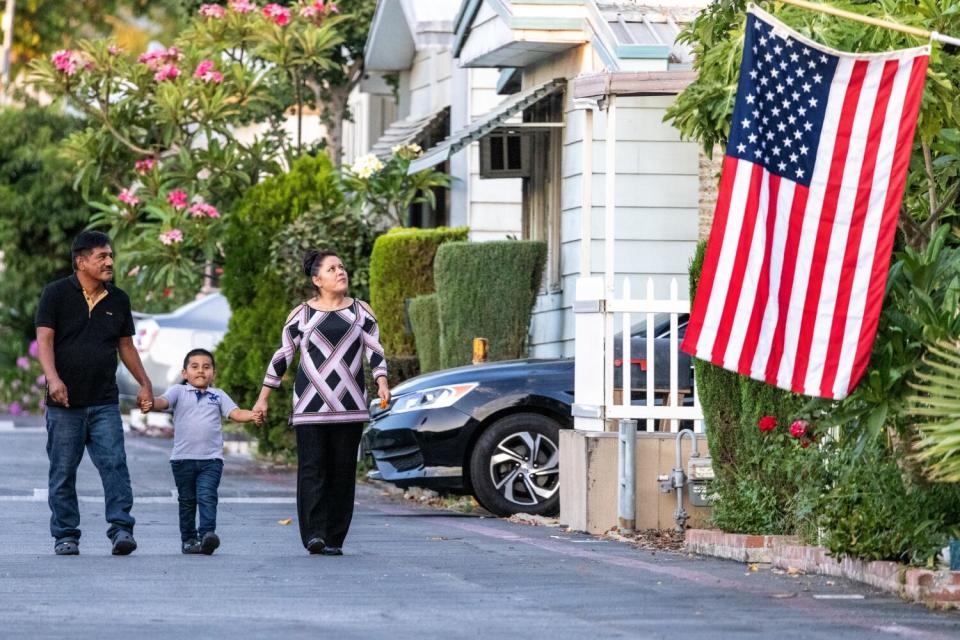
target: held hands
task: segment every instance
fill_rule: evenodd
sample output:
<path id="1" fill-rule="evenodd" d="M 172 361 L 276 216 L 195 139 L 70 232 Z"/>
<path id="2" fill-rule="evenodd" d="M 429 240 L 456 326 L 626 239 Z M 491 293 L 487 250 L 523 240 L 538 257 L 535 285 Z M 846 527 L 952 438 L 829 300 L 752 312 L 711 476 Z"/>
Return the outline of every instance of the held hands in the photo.
<path id="1" fill-rule="evenodd" d="M 153 407 L 154 403 L 153 399 L 152 388 L 148 386 L 141 386 L 140 390 L 137 397 L 137 405 L 142 413 L 149 413 Z"/>
<path id="2" fill-rule="evenodd" d="M 268 410 L 268 402 L 264 399 L 259 399 L 252 410 L 255 416 L 254 420 L 256 424 L 261 425 L 265 422 Z"/>

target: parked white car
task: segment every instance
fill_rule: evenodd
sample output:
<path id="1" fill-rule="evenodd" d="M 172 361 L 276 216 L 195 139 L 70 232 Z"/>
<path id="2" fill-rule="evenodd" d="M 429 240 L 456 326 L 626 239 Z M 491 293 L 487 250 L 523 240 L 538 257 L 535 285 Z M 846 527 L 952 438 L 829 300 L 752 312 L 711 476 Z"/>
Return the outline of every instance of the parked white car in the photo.
<path id="1" fill-rule="evenodd" d="M 153 385 L 155 393 L 159 395 L 172 385 L 180 382 L 184 355 L 192 349 L 201 348 L 213 351 L 225 335 L 231 311 L 226 299 L 221 293 L 213 293 L 184 305 L 170 313 L 153 315 L 134 313 L 136 333 L 133 338 L 146 371 Z M 117 376 L 121 405 L 134 406 L 139 385 L 122 363 L 118 367 Z"/>

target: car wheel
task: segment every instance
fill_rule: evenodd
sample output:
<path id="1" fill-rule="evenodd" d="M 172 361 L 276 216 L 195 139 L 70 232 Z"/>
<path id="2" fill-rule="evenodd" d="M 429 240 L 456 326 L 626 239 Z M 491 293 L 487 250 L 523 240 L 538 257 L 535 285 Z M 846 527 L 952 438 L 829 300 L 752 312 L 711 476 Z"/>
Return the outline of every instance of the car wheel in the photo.
<path id="1" fill-rule="evenodd" d="M 523 413 L 507 416 L 497 421 L 485 430 L 477 441 L 471 454 L 470 475 L 476 499 L 487 510 L 499 516 L 507 516 L 517 513 L 544 515 L 555 515 L 559 509 L 559 423 L 540 414 Z"/>

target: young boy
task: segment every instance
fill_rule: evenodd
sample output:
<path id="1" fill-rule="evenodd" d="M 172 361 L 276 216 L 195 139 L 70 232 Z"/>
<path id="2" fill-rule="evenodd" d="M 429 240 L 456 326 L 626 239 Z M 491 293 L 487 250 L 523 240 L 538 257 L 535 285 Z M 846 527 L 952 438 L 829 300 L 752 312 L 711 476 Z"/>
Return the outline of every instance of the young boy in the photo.
<path id="1" fill-rule="evenodd" d="M 220 418 L 227 418 L 236 422 L 260 422 L 260 417 L 252 411 L 240 409 L 226 393 L 212 385 L 215 378 L 214 355 L 205 349 L 193 349 L 185 356 L 182 374 L 185 383 L 175 385 L 153 401 L 153 410 L 173 410 L 174 442 L 171 457 L 171 465 L 179 496 L 179 520 L 182 544 L 182 553 L 211 555 L 221 543 L 215 532 L 219 485 L 223 468 L 223 441 Z M 196 520 L 199 505 L 199 528 Z"/>

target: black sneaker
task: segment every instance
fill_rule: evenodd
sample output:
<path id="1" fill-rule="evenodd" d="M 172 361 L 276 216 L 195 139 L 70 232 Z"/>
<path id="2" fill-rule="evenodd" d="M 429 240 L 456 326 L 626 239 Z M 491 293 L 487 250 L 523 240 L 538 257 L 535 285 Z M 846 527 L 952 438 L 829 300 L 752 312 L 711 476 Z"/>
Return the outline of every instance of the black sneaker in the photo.
<path id="1" fill-rule="evenodd" d="M 325 547 L 326 547 L 325 543 L 323 539 L 319 537 L 314 537 L 309 540 L 306 545 L 306 548 L 310 554 L 322 554 Z"/>
<path id="2" fill-rule="evenodd" d="M 137 543 L 131 533 L 123 530 L 121 530 L 115 534 L 113 540 L 112 555 L 128 555 L 134 551 L 137 547 Z"/>
<path id="3" fill-rule="evenodd" d="M 208 532 L 202 536 L 202 540 L 199 547 L 200 553 L 207 555 L 212 555 L 216 549 L 220 546 L 220 541 L 218 536 L 213 532 Z"/>
<path id="4" fill-rule="evenodd" d="M 341 547 L 324 546 L 321 552 L 323 555 L 330 556 L 342 556 L 343 554 Z"/>
<path id="5" fill-rule="evenodd" d="M 183 554 L 199 554 L 201 551 L 201 544 L 199 540 L 195 539 L 191 539 L 183 542 L 181 550 Z"/>
<path id="6" fill-rule="evenodd" d="M 56 542 L 54 549 L 56 555 L 66 556 L 73 555 L 79 555 L 79 547 L 77 541 L 70 539 L 67 539 Z"/>

